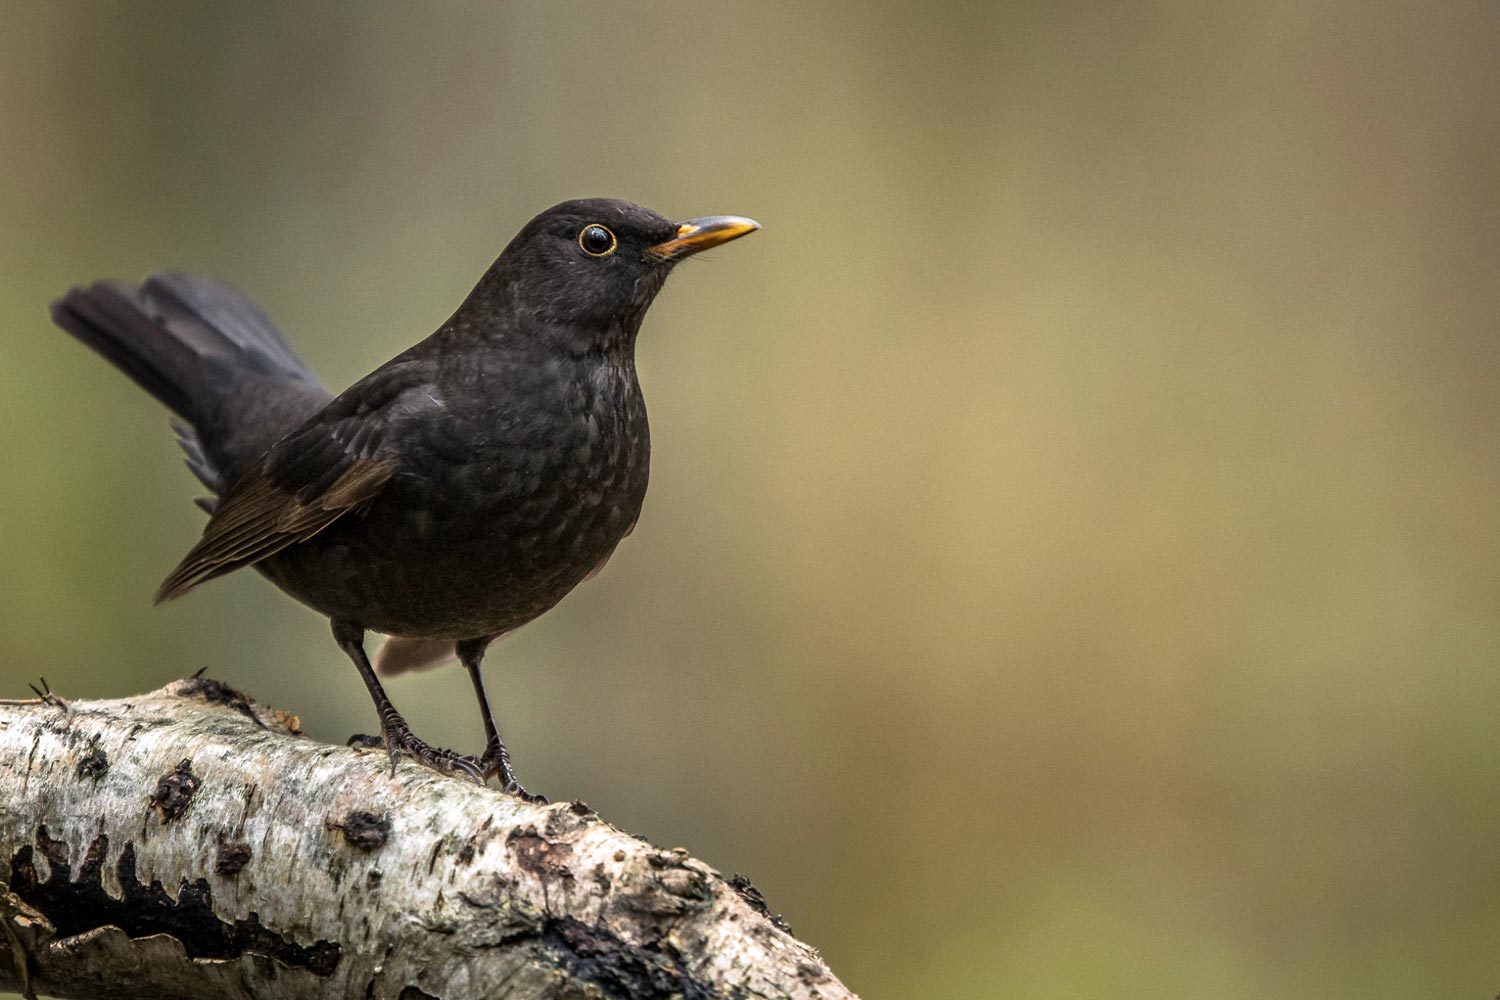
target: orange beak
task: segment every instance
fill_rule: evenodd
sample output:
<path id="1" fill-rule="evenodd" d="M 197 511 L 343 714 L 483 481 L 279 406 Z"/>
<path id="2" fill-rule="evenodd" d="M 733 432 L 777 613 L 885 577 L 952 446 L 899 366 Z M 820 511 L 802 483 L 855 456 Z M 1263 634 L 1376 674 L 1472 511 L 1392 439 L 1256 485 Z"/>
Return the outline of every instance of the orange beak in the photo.
<path id="1" fill-rule="evenodd" d="M 717 246 L 748 234 L 760 228 L 758 223 L 748 218 L 733 216 L 714 216 L 690 220 L 681 224 L 675 237 L 648 248 L 648 252 L 667 260 L 677 260 L 692 254 Z"/>

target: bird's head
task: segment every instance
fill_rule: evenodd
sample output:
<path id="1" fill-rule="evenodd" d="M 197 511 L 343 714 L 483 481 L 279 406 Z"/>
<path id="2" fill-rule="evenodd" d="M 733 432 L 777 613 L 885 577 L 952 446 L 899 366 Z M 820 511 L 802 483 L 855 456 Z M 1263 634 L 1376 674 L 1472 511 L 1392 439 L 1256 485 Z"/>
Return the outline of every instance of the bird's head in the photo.
<path id="1" fill-rule="evenodd" d="M 474 304 L 506 309 L 522 327 L 537 333 L 544 327 L 571 340 L 579 351 L 599 346 L 597 338 L 634 337 L 645 312 L 677 262 L 693 254 L 758 230 L 759 224 L 743 217 L 717 216 L 675 222 L 635 204 L 615 199 L 593 198 L 563 202 L 537 215 L 516 235 L 475 290 Z"/>

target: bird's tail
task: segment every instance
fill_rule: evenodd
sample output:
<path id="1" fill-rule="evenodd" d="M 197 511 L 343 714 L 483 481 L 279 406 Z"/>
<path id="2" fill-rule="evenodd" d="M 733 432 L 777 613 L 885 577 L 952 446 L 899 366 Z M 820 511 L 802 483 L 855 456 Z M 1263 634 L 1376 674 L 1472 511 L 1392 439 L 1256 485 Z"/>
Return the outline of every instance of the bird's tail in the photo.
<path id="1" fill-rule="evenodd" d="M 254 302 L 232 287 L 207 276 L 165 273 L 150 277 L 140 285 L 105 280 L 73 289 L 51 305 L 53 322 L 112 363 L 181 418 L 173 422 L 191 468 L 201 481 L 219 494 L 228 485 L 225 474 L 245 457 L 237 453 L 259 445 L 268 433 L 273 440 L 290 427 L 269 425 L 304 415 L 329 397 L 314 375 L 292 351 Z M 245 420 L 258 407 L 269 419 Z"/>

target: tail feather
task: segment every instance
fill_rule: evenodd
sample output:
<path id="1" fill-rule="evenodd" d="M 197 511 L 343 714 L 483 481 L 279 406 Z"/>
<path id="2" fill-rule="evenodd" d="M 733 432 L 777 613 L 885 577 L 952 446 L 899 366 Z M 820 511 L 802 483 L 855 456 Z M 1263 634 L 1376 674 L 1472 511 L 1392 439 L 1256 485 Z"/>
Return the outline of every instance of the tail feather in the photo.
<path id="1" fill-rule="evenodd" d="M 144 311 L 143 305 L 127 286 L 112 282 L 99 282 L 85 288 L 74 288 L 50 307 L 53 322 L 112 363 L 180 417 L 192 423 L 200 416 L 192 390 L 199 364 L 197 355 L 189 345 L 166 331 Z"/>
<path id="2" fill-rule="evenodd" d="M 211 277 L 161 272 L 138 285 L 106 280 L 71 290 L 51 305 L 53 322 L 112 363 L 171 410 L 178 419 L 172 422 L 192 473 L 215 494 L 221 494 L 246 461 L 286 429 L 271 425 L 295 421 L 329 397 L 314 375 L 294 353 L 260 309 L 246 295 Z"/>
<path id="3" fill-rule="evenodd" d="M 221 494 L 226 484 L 222 483 L 218 468 L 208 455 L 194 427 L 178 419 L 173 419 L 170 424 L 185 455 L 185 464 L 198 480 L 216 495 Z"/>
<path id="4" fill-rule="evenodd" d="M 164 272 L 149 277 L 141 288 L 147 303 L 155 307 L 169 329 L 184 340 L 207 333 L 210 341 L 198 349 L 203 354 L 221 353 L 227 343 L 238 358 L 266 374 L 285 375 L 317 383 L 316 377 L 292 350 L 257 305 L 237 289 L 209 276 Z"/>

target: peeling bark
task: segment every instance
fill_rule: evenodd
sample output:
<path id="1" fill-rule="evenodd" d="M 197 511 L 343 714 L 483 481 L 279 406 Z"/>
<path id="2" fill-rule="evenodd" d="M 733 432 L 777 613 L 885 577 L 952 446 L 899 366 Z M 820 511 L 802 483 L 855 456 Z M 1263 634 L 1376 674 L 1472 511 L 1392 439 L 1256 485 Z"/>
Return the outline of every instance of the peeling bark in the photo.
<path id="1" fill-rule="evenodd" d="M 392 778 L 385 755 L 320 744 L 301 736 L 296 717 L 263 707 L 218 682 L 193 678 L 134 699 L 67 703 L 50 696 L 0 707 L 0 989 L 78 998 L 347 998 L 353 1000 L 596 998 L 715 1000 L 852 997 L 811 948 L 794 939 L 741 876 L 732 881 L 678 849 L 665 851 L 611 827 L 580 802 L 538 806 L 404 763 Z"/>

